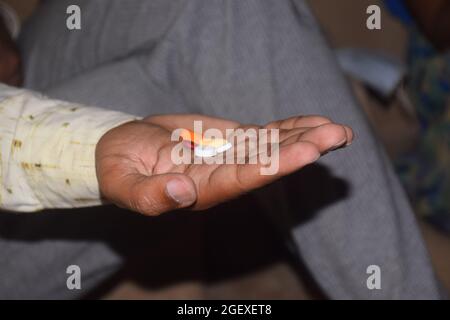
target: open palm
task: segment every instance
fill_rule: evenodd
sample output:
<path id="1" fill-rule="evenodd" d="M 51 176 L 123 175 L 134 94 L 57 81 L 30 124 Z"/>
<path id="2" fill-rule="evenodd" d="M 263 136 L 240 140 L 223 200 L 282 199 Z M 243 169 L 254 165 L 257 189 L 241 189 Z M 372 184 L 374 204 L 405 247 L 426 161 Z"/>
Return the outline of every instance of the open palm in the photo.
<path id="1" fill-rule="evenodd" d="M 149 215 L 155 215 L 178 208 L 189 207 L 195 210 L 204 209 L 263 186 L 281 177 L 294 172 L 318 159 L 321 154 L 351 143 L 353 134 L 350 128 L 336 124 L 325 118 L 317 116 L 296 117 L 270 123 L 265 126 L 244 126 L 234 121 L 191 114 L 189 115 L 173 115 L 153 116 L 140 121 L 136 121 L 125 124 L 111 130 L 102 137 L 97 146 L 96 155 L 97 174 L 102 194 L 106 199 L 120 206 Z M 225 134 L 225 129 L 250 128 L 279 129 L 279 165 L 277 172 L 272 175 L 261 175 L 261 168 L 268 166 L 258 160 L 258 154 L 247 153 L 245 163 L 239 164 L 204 164 L 174 164 L 171 157 L 172 150 L 179 142 L 171 140 L 172 131 L 179 128 L 193 130 L 194 121 L 202 121 L 204 131 L 211 128 L 221 130 Z M 255 161 L 249 161 L 253 156 Z"/>

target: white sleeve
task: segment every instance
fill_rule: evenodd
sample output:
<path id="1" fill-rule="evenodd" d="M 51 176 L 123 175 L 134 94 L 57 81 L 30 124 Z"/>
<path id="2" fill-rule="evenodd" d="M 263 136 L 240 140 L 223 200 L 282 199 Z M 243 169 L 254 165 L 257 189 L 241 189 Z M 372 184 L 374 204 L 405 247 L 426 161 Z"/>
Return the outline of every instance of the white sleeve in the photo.
<path id="1" fill-rule="evenodd" d="M 0 209 L 6 210 L 30 212 L 48 208 L 69 208 L 100 205 L 101 201 L 95 169 L 95 147 L 102 135 L 112 128 L 138 118 L 128 114 L 50 99 L 33 92 L 10 87 L 0 84 Z"/>

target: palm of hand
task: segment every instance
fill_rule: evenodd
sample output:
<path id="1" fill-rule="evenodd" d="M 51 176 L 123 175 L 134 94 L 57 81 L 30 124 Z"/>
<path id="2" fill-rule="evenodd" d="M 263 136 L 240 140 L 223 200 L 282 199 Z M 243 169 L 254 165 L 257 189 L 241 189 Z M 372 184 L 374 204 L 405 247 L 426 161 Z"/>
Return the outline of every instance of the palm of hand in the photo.
<path id="1" fill-rule="evenodd" d="M 225 132 L 226 129 L 247 128 L 236 122 L 198 115 L 169 115 L 151 117 L 117 127 L 103 136 L 98 145 L 96 153 L 97 162 L 97 174 L 102 193 L 105 198 L 120 206 L 149 215 L 153 215 L 178 208 L 191 206 L 194 210 L 201 210 L 267 184 L 283 176 L 291 173 L 314 161 L 322 154 L 334 148 L 350 143 L 353 137 L 352 130 L 344 126 L 333 124 L 326 118 L 313 116 L 309 117 L 297 117 L 271 123 L 263 127 L 269 129 L 279 129 L 279 168 L 275 175 L 261 175 L 261 163 L 253 164 L 247 161 L 243 164 L 174 164 L 171 158 L 172 150 L 178 142 L 171 140 L 172 131 L 178 128 L 192 129 L 194 121 L 202 120 L 204 130 L 214 128 Z"/>

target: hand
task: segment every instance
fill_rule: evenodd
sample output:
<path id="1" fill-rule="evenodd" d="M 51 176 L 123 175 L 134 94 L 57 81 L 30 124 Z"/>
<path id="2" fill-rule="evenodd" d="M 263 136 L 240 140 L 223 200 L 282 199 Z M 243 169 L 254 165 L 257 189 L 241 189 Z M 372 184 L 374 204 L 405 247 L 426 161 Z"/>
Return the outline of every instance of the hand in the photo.
<path id="1" fill-rule="evenodd" d="M 19 53 L 4 24 L 0 16 L 0 81 L 9 85 L 15 86 L 19 86 L 22 80 L 20 62 L 20 58 Z"/>
<path id="2" fill-rule="evenodd" d="M 225 129 L 247 128 L 236 122 L 198 115 L 168 115 L 150 117 L 140 121 L 130 122 L 110 130 L 100 139 L 96 149 L 96 169 L 101 192 L 104 198 L 119 206 L 148 215 L 157 215 L 170 210 L 189 207 L 195 210 L 202 210 L 270 183 L 279 178 L 294 172 L 318 159 L 320 155 L 351 143 L 353 139 L 352 130 L 345 126 L 334 124 L 326 118 L 315 116 L 296 117 L 271 123 L 261 128 L 279 129 L 279 171 L 273 175 L 260 175 L 260 169 L 264 164 L 191 164 L 175 165 L 171 160 L 172 149 L 178 142 L 171 141 L 172 130 L 179 128 L 193 129 L 194 120 L 202 120 L 204 129 L 215 128 L 225 133 Z"/>

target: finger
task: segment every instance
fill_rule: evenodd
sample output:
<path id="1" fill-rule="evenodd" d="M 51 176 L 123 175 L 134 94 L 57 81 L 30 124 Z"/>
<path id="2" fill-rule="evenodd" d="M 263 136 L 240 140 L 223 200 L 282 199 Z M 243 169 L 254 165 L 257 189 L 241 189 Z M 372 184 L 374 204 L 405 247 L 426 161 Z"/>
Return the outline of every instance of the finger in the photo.
<path id="1" fill-rule="evenodd" d="M 346 132 L 347 140 L 347 141 L 346 145 L 348 146 L 349 145 L 353 142 L 354 138 L 354 134 L 353 130 L 349 127 L 347 126 L 343 126 Z"/>
<path id="2" fill-rule="evenodd" d="M 258 164 L 224 165 L 217 167 L 210 175 L 207 183 L 200 188 L 201 195 L 199 197 L 203 201 L 196 204 L 195 209 L 204 209 L 203 203 L 208 203 L 207 207 L 226 200 L 231 199 L 240 195 L 268 184 L 305 166 L 317 160 L 320 156 L 319 150 L 314 144 L 307 142 L 298 142 L 271 152 L 273 162 L 264 164 L 260 162 Z M 274 157 L 275 152 L 279 152 L 278 157 Z"/>
<path id="3" fill-rule="evenodd" d="M 139 212 L 146 215 L 154 216 L 169 211 L 190 206 L 197 200 L 197 194 L 195 185 L 191 178 L 183 174 L 176 174 L 176 173 L 147 176 L 136 173 L 125 176 L 117 187 L 111 200 L 115 203 L 128 209 Z"/>
<path id="4" fill-rule="evenodd" d="M 331 120 L 325 117 L 313 115 L 308 116 L 297 116 L 282 120 L 272 122 L 265 126 L 266 128 L 270 129 L 272 128 L 287 129 L 315 127 L 333 122 Z"/>
<path id="5" fill-rule="evenodd" d="M 292 143 L 299 142 L 309 142 L 317 146 L 318 150 L 322 154 L 328 151 L 336 149 L 347 144 L 347 132 L 344 126 L 339 125 L 335 124 L 326 124 L 315 128 L 312 128 L 302 134 L 295 136 L 291 137 L 283 142 L 283 145 L 288 145 Z"/>
<path id="6" fill-rule="evenodd" d="M 226 129 L 230 129 L 238 127 L 240 123 L 222 118 L 206 116 L 197 114 L 183 114 L 175 115 L 171 115 L 158 115 L 149 117 L 143 120 L 162 126 L 173 129 L 184 128 L 190 130 L 194 130 L 194 121 L 201 121 L 203 130 L 214 128 L 225 132 Z"/>
<path id="7" fill-rule="evenodd" d="M 281 129 L 279 132 L 279 142 L 282 143 L 287 140 L 294 136 L 296 137 L 311 129 L 312 128 L 303 127 L 299 127 L 301 128 L 285 129 Z"/>

